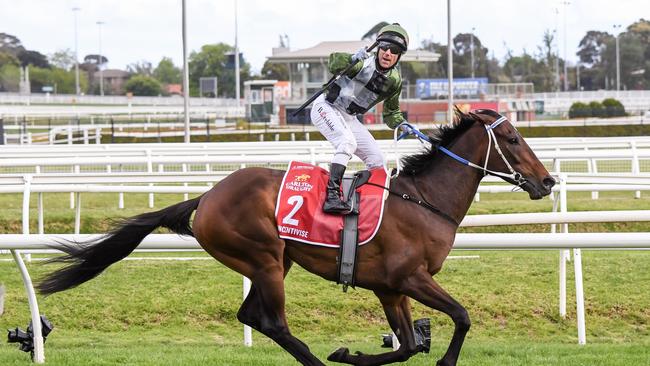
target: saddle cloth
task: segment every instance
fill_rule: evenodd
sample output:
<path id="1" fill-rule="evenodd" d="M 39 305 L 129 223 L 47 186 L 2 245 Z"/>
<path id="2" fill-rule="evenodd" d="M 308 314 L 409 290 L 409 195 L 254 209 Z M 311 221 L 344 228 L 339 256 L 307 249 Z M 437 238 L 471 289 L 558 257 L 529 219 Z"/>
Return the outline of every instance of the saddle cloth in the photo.
<path id="1" fill-rule="evenodd" d="M 344 216 L 324 213 L 322 207 L 326 197 L 326 188 L 329 177 L 327 170 L 307 163 L 291 161 L 282 182 L 278 195 L 275 214 L 277 226 L 280 238 L 293 240 L 309 244 L 336 248 L 340 246 L 341 234 L 344 224 Z M 379 187 L 365 184 L 356 189 L 360 194 L 358 227 L 359 245 L 364 244 L 372 239 L 378 231 L 381 221 L 387 191 Z M 384 187 L 388 184 L 388 175 L 384 167 L 371 170 L 370 182 Z"/>

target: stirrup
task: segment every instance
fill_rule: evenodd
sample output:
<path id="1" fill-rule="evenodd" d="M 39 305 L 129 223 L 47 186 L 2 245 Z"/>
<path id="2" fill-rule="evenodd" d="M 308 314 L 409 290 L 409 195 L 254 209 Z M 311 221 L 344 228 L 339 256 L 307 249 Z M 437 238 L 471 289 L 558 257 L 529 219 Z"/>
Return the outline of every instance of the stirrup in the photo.
<path id="1" fill-rule="evenodd" d="M 352 208 L 345 202 L 341 200 L 339 205 L 338 206 L 326 207 L 327 203 L 327 200 L 325 203 L 322 208 L 323 212 L 331 214 L 339 214 L 344 215 L 349 214 L 352 210 Z"/>

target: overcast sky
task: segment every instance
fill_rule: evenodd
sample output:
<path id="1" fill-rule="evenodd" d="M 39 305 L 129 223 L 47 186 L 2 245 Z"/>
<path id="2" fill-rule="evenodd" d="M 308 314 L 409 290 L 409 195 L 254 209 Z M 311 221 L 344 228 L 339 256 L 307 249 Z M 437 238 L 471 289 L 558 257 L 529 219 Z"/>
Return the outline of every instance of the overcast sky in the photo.
<path id="1" fill-rule="evenodd" d="M 199 50 L 202 45 L 221 42 L 235 44 L 235 2 L 238 10 L 239 47 L 255 72 L 259 72 L 266 58 L 279 43 L 279 34 L 287 34 L 292 49 L 308 48 L 324 40 L 357 40 L 379 21 L 399 22 L 410 32 L 412 46 L 418 44 L 420 40 L 433 38 L 436 42 L 447 43 L 447 2 L 443 0 L 320 0 L 316 1 L 298 0 L 187 0 L 188 46 L 190 50 Z M 177 65 L 182 66 L 181 0 L 0 0 L 0 31 L 17 36 L 26 48 L 48 55 L 60 49 L 74 49 L 74 7 L 78 7 L 78 51 L 80 60 L 87 54 L 99 52 L 99 21 L 106 22 L 101 27 L 102 52 L 109 60 L 109 68 L 125 68 L 128 64 L 144 60 L 157 64 L 162 57 L 171 57 Z M 564 1 L 526 0 L 452 0 L 452 34 L 474 30 L 476 35 L 501 61 L 509 48 L 517 55 L 525 49 L 530 53 L 536 52 L 546 29 L 558 29 L 560 54 L 564 55 L 564 27 L 566 15 L 566 32 L 567 58 L 572 62 L 580 40 L 589 29 L 613 33 L 613 24 L 622 24 L 622 29 L 642 17 L 650 18 L 650 0 L 572 0 L 565 6 Z"/>

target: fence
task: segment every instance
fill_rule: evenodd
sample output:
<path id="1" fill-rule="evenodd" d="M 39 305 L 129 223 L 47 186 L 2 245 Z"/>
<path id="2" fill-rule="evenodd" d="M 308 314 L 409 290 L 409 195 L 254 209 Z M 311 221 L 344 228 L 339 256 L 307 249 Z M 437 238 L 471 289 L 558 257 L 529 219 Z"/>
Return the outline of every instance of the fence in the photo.
<path id="1" fill-rule="evenodd" d="M 160 96 L 156 97 L 136 96 L 108 96 L 61 94 L 55 94 L 35 93 L 27 95 L 16 93 L 3 93 L 0 93 L 0 104 L 20 105 L 43 104 L 50 104 L 54 105 L 59 104 L 69 108 L 71 104 L 77 106 L 86 104 L 99 105 L 124 105 L 165 106 L 183 106 L 184 100 L 181 96 L 164 97 Z M 194 97 L 189 99 L 191 106 L 238 106 L 236 98 L 198 98 Z"/>
<path id="2" fill-rule="evenodd" d="M 567 176 L 561 174 L 559 187 L 554 188 L 555 193 L 559 191 L 559 199 L 555 199 L 554 212 L 559 208 L 561 214 L 525 214 L 494 216 L 468 216 L 463 222 L 463 226 L 478 225 L 507 225 L 527 223 L 562 223 L 562 234 L 556 234 L 554 225 L 550 234 L 458 234 L 454 245 L 455 249 L 533 249 L 574 248 L 574 258 L 576 289 L 576 300 L 579 344 L 586 344 L 584 310 L 584 297 L 582 281 L 582 269 L 580 248 L 650 248 L 650 233 L 602 233 L 568 234 L 568 222 L 639 221 L 650 221 L 650 211 L 598 212 L 567 213 L 567 192 L 574 188 L 567 184 Z M 29 235 L 29 210 L 30 196 L 32 192 L 76 192 L 78 201 L 75 224 L 75 233 L 79 234 L 80 216 L 80 192 L 126 191 L 131 192 L 156 192 L 177 193 L 187 191 L 204 192 L 208 187 L 178 187 L 124 186 L 60 185 L 44 186 L 32 185 L 31 177 L 27 176 L 21 185 L 2 185 L 0 192 L 23 192 L 23 235 L 0 235 L 0 249 L 9 249 L 20 270 L 28 296 L 34 329 L 35 356 L 34 361 L 38 363 L 44 362 L 44 352 L 40 326 L 38 306 L 29 274 L 18 250 L 43 249 L 63 238 L 74 239 L 88 238 L 88 236 L 42 235 L 42 201 L 39 194 L 39 235 Z M 192 239 L 184 238 L 173 235 L 150 235 L 139 248 L 146 249 L 198 249 L 197 243 Z M 566 316 L 566 263 L 568 255 L 566 250 L 562 250 L 560 260 L 560 315 Z M 511 187 L 500 186 L 479 187 L 482 192 L 500 192 Z M 628 189 L 639 189 L 650 190 L 650 184 L 641 184 L 627 187 L 616 186 L 615 190 Z M 250 329 L 245 328 L 245 344 L 251 344 Z M 179 176 L 171 179 L 191 180 L 187 176 Z M 586 189 L 591 190 L 595 188 L 587 185 Z M 250 285 L 245 282 L 245 288 Z"/>
<path id="3" fill-rule="evenodd" d="M 66 236 L 58 235 L 29 235 L 29 206 L 31 193 L 38 193 L 39 233 L 43 234 L 43 214 L 42 193 L 47 192 L 71 192 L 72 203 L 76 202 L 75 233 L 79 233 L 81 214 L 81 192 L 150 192 L 150 206 L 153 206 L 153 193 L 200 193 L 208 189 L 207 184 L 219 180 L 231 171 L 245 165 L 280 166 L 284 168 L 288 161 L 301 157 L 315 164 L 328 162 L 331 156 L 331 148 L 325 142 L 306 146 L 295 144 L 274 144 L 274 154 L 263 148 L 266 144 L 251 145 L 205 144 L 198 148 L 183 144 L 164 146 L 165 150 L 154 155 L 151 144 L 144 149 L 109 145 L 84 151 L 75 146 L 62 148 L 58 157 L 45 157 L 55 151 L 48 147 L 29 151 L 18 148 L 0 149 L 3 153 L 0 166 L 29 169 L 37 173 L 48 168 L 71 170 L 75 173 L 62 174 L 10 175 L 0 176 L 0 193 L 23 193 L 23 235 L 0 235 L 0 249 L 9 249 L 21 271 L 29 299 L 34 328 L 36 351 L 34 361 L 45 362 L 38 316 L 38 307 L 29 274 L 18 251 L 44 248 L 45 244 Z M 464 225 L 532 223 L 562 223 L 560 235 L 553 224 L 551 234 L 459 234 L 454 247 L 460 249 L 529 249 L 574 248 L 574 258 L 578 320 L 578 339 L 580 344 L 585 344 L 584 297 L 582 289 L 582 268 L 579 248 L 650 248 L 650 233 L 623 233 L 569 234 L 567 222 L 619 221 L 632 218 L 628 221 L 647 221 L 650 217 L 649 211 L 602 213 L 567 213 L 567 191 L 628 190 L 650 190 L 650 176 L 640 174 L 641 161 L 650 157 L 650 149 L 639 149 L 636 145 L 646 146 L 644 139 L 609 140 L 610 146 L 619 145 L 620 149 L 604 150 L 607 143 L 599 140 L 586 151 L 584 141 L 567 140 L 557 143 L 549 142 L 538 150 L 538 157 L 544 159 L 560 172 L 562 160 L 630 160 L 632 174 L 607 176 L 587 174 L 574 176 L 560 175 L 560 185 L 554 189 L 554 194 L 560 193 L 554 204 L 555 215 L 526 214 L 516 217 L 468 218 Z M 146 239 L 141 248 L 172 249 L 197 248 L 194 241 L 173 236 L 153 236 Z M 566 315 L 566 269 L 567 251 L 562 249 L 560 260 L 560 315 Z M 110 176 L 114 166 L 135 166 L 139 172 Z M 509 186 L 482 185 L 478 188 L 481 193 L 511 191 Z M 156 184 L 173 182 L 196 183 L 202 186 L 152 186 Z M 81 168 L 100 168 L 109 174 L 80 174 Z M 419 145 L 402 144 L 390 157 L 395 158 L 401 153 Z M 163 173 L 170 165 L 183 166 L 184 173 Z M 202 172 L 191 171 L 191 164 L 200 166 Z M 154 164 L 163 174 L 154 175 Z M 581 184 L 568 184 L 567 180 L 575 180 Z M 131 183 L 148 184 L 143 186 L 124 185 Z"/>

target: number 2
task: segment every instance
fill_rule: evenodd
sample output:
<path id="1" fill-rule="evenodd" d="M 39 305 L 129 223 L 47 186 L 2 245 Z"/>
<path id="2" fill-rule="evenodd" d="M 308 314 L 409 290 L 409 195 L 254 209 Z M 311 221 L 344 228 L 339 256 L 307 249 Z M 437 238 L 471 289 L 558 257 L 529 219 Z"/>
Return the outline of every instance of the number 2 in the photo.
<path id="1" fill-rule="evenodd" d="M 303 205 L 304 201 L 303 197 L 299 195 L 295 195 L 288 198 L 287 203 L 294 206 L 289 214 L 283 218 L 282 223 L 287 225 L 298 226 L 299 224 L 299 220 L 292 218 L 301 207 Z"/>

